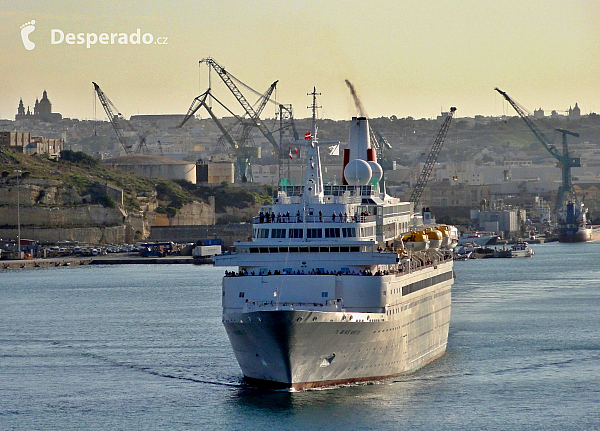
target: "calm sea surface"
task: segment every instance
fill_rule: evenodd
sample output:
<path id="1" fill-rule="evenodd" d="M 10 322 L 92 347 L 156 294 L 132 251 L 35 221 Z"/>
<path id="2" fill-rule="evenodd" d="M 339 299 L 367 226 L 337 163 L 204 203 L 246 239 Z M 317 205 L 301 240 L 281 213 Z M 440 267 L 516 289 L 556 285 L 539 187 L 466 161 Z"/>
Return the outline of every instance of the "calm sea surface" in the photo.
<path id="1" fill-rule="evenodd" d="M 471 429 L 600 429 L 600 243 L 574 244 L 550 244 L 533 246 L 536 254 L 532 259 L 491 259 L 456 263 L 451 324 L 447 354 L 413 375 L 378 383 L 296 393 L 257 391 L 245 385 L 220 320 L 220 280 L 224 269 L 205 266 L 181 265 L 78 267 L 0 272 L 0 430 L 198 430 L 377 430 L 400 429 L 456 430 Z"/>

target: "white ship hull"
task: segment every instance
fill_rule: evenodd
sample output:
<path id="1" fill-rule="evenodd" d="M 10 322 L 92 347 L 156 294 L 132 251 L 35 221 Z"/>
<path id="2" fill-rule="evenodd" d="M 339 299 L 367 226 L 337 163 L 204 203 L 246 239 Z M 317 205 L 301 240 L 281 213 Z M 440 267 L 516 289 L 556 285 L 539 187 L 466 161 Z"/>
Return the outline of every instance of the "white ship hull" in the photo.
<path id="1" fill-rule="evenodd" d="M 237 270 L 226 270 L 222 286 L 223 321 L 236 357 L 246 379 L 253 384 L 295 390 L 380 379 L 412 372 L 443 354 L 446 348 L 451 310 L 451 287 L 454 278 L 451 248 L 453 241 L 440 250 L 443 234 L 433 234 L 433 248 L 425 232 L 424 216 L 415 216 L 412 204 L 387 195 L 381 181 L 383 171 L 370 144 L 368 120 L 362 117 L 352 119 L 348 148 L 344 149 L 343 180 L 341 185 L 323 185 L 319 147 L 329 143 L 316 140 L 316 91 L 313 91 L 313 127 L 302 142 L 293 143 L 305 147 L 306 166 L 303 186 L 280 186 L 277 196 L 270 205 L 263 205 L 258 216 L 253 219 L 252 239 L 246 242 L 236 242 L 235 251 L 215 256 L 215 265 Z M 455 236 L 456 228 L 446 227 L 449 236 Z"/>
<path id="2" fill-rule="evenodd" d="M 237 359 L 246 379 L 256 385 L 297 390 L 380 379 L 413 372 L 443 354 L 446 348 L 451 310 L 451 279 L 402 297 L 402 280 L 416 282 L 414 273 L 397 277 L 393 276 L 381 277 L 391 279 L 383 282 L 389 297 L 397 296 L 381 313 L 303 310 L 301 306 L 282 304 L 264 311 L 252 311 L 224 314 L 223 321 Z M 418 279 L 424 279 L 435 274 L 443 274 L 453 267 L 451 261 L 437 268 L 423 269 L 419 271 Z M 311 276 L 303 276 L 310 280 Z"/>

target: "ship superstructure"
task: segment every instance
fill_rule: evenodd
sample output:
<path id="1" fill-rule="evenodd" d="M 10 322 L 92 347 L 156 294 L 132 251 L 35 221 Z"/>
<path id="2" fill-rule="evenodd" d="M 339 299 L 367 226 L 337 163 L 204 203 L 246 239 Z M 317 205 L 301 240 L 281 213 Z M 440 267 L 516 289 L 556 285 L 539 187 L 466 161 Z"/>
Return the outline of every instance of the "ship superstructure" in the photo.
<path id="1" fill-rule="evenodd" d="M 303 186 L 282 186 L 272 204 L 263 206 L 259 215 L 253 219 L 252 241 L 236 243 L 236 251 L 214 257 L 216 266 L 237 267 L 234 271 L 227 270 L 222 284 L 223 322 L 245 378 L 252 383 L 273 387 L 300 389 L 379 379 L 411 372 L 443 354 L 446 348 L 451 310 L 451 288 L 454 278 L 451 248 L 457 243 L 456 229 L 448 226 L 423 225 L 421 215 L 415 215 L 409 203 L 387 195 L 381 182 L 383 172 L 370 145 L 367 118 L 357 116 L 351 120 L 349 143 L 344 155 L 344 185 L 323 185 L 319 148 L 316 125 L 316 91 L 313 91 L 313 125 L 304 142 L 306 157 L 305 179 Z"/>

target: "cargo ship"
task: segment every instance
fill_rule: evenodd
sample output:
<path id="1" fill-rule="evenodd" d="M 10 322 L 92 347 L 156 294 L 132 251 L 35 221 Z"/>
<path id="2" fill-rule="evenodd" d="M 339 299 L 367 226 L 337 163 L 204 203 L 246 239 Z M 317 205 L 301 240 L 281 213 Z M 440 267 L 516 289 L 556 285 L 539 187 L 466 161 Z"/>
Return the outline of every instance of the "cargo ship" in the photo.
<path id="1" fill-rule="evenodd" d="M 451 312 L 451 290 L 454 279 L 452 251 L 458 240 L 458 232 L 454 226 L 423 225 L 424 215 L 413 211 L 412 204 L 386 194 L 376 152 L 370 143 L 368 118 L 352 117 L 348 147 L 344 150 L 343 185 L 323 185 L 319 147 L 327 144 L 318 140 L 316 122 L 316 93 L 313 93 L 313 113 L 312 130 L 305 135 L 305 141 L 293 143 L 303 148 L 306 157 L 303 185 L 279 187 L 278 195 L 270 205 L 265 205 L 253 220 L 251 241 L 235 243 L 235 251 L 215 256 L 215 265 L 226 268 L 222 284 L 222 321 L 246 381 L 254 386 L 298 390 L 383 379 L 413 372 L 444 354 L 447 343 Z"/>
<path id="2" fill-rule="evenodd" d="M 583 203 L 568 202 L 566 206 L 566 212 L 560 217 L 558 225 L 559 235 L 559 242 L 584 242 L 591 241 L 593 237 L 592 233 L 594 229 L 587 219 L 587 209 Z"/>

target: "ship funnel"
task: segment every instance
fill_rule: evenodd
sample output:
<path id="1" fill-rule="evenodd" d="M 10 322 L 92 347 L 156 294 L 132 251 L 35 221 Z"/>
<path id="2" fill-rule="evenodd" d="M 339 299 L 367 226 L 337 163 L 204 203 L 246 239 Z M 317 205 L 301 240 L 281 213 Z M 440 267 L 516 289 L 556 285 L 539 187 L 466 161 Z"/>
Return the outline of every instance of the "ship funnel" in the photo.
<path id="1" fill-rule="evenodd" d="M 348 147 L 350 151 L 350 160 L 360 159 L 365 161 L 369 160 L 367 150 L 371 148 L 368 119 L 365 117 L 353 117 L 351 121 Z"/>

